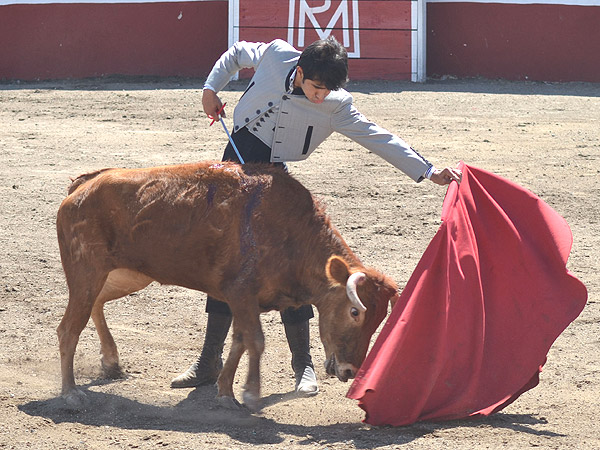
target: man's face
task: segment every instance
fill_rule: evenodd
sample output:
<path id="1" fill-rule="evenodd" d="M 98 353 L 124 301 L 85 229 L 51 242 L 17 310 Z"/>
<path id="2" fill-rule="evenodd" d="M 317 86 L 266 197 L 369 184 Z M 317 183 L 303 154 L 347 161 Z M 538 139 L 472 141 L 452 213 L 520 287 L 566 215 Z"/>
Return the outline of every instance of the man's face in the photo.
<path id="1" fill-rule="evenodd" d="M 308 99 L 312 103 L 318 104 L 322 103 L 331 91 L 324 86 L 321 82 L 317 80 L 313 80 L 305 78 L 301 67 L 298 66 L 296 76 L 294 82 L 294 87 L 299 87 L 303 90 L 304 94 Z"/>

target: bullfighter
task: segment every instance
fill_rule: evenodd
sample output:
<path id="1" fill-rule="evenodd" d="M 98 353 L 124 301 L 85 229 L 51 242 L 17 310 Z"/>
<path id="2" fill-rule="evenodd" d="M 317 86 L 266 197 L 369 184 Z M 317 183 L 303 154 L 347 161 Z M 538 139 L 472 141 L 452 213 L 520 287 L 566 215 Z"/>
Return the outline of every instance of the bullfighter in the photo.
<path id="1" fill-rule="evenodd" d="M 392 164 L 416 182 L 427 179 L 439 185 L 446 185 L 453 181 L 460 182 L 461 172 L 453 168 L 437 169 L 399 137 L 370 121 L 355 108 L 351 94 L 344 90 L 348 77 L 348 58 L 346 50 L 335 38 L 330 37 L 313 43 L 300 52 L 282 39 L 264 43 L 237 42 L 217 60 L 204 85 L 202 97 L 203 110 L 210 117 L 216 119 L 225 115 L 222 102 L 217 95 L 242 68 L 253 68 L 255 73 L 234 110 L 232 138 L 244 162 L 267 162 L 285 167 L 285 162 L 305 160 L 332 132 L 337 132 L 353 140 Z M 231 312 L 227 304 L 209 296 L 207 302 L 208 323 L 201 356 L 186 371 L 172 380 L 171 388 L 191 387 L 215 383 L 222 367 L 222 352 L 232 319 Z M 292 357 L 292 366 L 295 376 L 297 395 L 308 396 L 318 394 L 318 386 L 309 346 L 309 319 L 313 317 L 312 305 L 306 305 L 299 308 L 282 311 L 281 316 Z M 240 161 L 235 150 L 230 142 L 225 148 L 223 160 Z"/>

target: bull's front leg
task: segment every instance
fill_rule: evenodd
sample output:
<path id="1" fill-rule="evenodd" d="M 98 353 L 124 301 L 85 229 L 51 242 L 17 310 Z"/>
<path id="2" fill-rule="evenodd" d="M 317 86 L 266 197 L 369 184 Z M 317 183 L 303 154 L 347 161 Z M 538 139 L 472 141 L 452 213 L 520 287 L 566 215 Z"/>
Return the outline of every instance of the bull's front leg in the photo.
<path id="1" fill-rule="evenodd" d="M 256 319 L 256 327 L 248 331 L 245 335 L 244 343 L 248 351 L 248 373 L 243 395 L 244 404 L 252 411 L 258 411 L 261 409 L 260 386 L 260 359 L 264 350 L 264 336 L 259 318 Z"/>
<path id="2" fill-rule="evenodd" d="M 243 395 L 245 405 L 252 411 L 258 411 L 260 407 L 260 358 L 264 349 L 264 340 L 258 311 L 249 315 L 247 310 L 240 314 L 233 311 L 233 340 L 230 352 L 218 379 L 218 399 L 223 406 L 231 408 L 240 407 L 234 397 L 233 386 L 234 376 L 243 352 L 248 349 L 248 374 Z M 239 321 L 237 317 L 243 317 Z"/>
<path id="3" fill-rule="evenodd" d="M 234 330 L 231 348 L 227 358 L 217 380 L 218 391 L 217 398 L 221 405 L 229 409 L 237 409 L 241 406 L 235 398 L 233 391 L 233 383 L 236 371 L 240 360 L 245 350 L 241 333 L 237 332 L 234 324 Z"/>

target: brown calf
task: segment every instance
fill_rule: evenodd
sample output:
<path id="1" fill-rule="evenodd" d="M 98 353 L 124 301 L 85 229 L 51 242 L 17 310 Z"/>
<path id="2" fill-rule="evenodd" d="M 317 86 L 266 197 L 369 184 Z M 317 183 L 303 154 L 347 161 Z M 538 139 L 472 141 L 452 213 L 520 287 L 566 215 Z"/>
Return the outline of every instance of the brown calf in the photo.
<path id="1" fill-rule="evenodd" d="M 225 405 L 235 405 L 232 386 L 236 368 L 244 351 L 248 350 L 249 366 L 243 401 L 252 409 L 259 408 L 260 392 L 259 360 L 264 348 L 264 339 L 259 318 L 261 312 L 312 303 L 318 308 L 320 333 L 327 357 L 326 371 L 344 381 L 354 376 L 365 357 L 371 336 L 387 313 L 388 301 L 396 294 L 397 286 L 392 280 L 373 269 L 364 267 L 347 245 L 308 190 L 280 168 L 264 165 L 204 162 L 195 164 L 139 169 L 107 169 L 79 177 L 74 181 L 58 211 L 57 228 L 61 257 L 69 291 L 69 302 L 58 329 L 62 376 L 62 394 L 70 405 L 79 406 L 85 401 L 85 395 L 76 388 L 73 371 L 73 358 L 78 340 L 91 315 L 100 338 L 103 368 L 108 375 L 120 373 L 118 352 L 105 320 L 103 309 L 105 303 L 142 289 L 153 281 L 199 290 L 228 303 L 233 313 L 233 345 L 218 380 L 218 396 Z"/>

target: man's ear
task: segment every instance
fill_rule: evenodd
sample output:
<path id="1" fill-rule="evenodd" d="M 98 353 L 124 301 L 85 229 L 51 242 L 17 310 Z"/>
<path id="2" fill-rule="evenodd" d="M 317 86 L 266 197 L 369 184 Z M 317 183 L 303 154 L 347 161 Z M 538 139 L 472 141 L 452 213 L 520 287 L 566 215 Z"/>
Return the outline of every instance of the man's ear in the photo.
<path id="1" fill-rule="evenodd" d="M 326 265 L 326 274 L 330 282 L 334 285 L 341 285 L 345 286 L 350 275 L 349 266 L 343 258 L 334 255 L 329 258 Z"/>
<path id="2" fill-rule="evenodd" d="M 302 83 L 304 80 L 304 73 L 302 67 L 298 66 L 297 66 L 296 70 L 296 74 L 295 79 L 298 80 L 299 83 Z"/>

